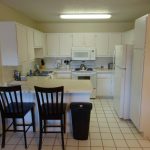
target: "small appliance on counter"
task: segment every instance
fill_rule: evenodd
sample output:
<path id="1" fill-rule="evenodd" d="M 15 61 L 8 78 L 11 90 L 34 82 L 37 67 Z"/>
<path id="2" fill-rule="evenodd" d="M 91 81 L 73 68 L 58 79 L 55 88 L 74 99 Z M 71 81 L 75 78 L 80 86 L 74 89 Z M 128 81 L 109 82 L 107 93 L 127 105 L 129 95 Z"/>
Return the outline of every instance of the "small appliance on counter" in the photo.
<path id="1" fill-rule="evenodd" d="M 21 81 L 21 72 L 20 72 L 16 70 L 14 70 L 14 79 L 17 81 Z"/>
<path id="2" fill-rule="evenodd" d="M 41 62 L 40 69 L 45 69 L 45 64 L 44 59 L 41 59 Z"/>
<path id="3" fill-rule="evenodd" d="M 108 69 L 113 69 L 113 63 L 108 63 Z"/>

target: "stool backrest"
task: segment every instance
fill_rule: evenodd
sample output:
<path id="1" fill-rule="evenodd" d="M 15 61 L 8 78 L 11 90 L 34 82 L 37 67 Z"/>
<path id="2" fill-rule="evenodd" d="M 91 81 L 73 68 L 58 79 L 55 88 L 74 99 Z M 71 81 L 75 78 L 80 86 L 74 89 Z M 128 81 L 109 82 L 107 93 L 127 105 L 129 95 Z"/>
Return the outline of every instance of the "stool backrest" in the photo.
<path id="1" fill-rule="evenodd" d="M 22 94 L 21 85 L 16 85 L 14 86 L 0 87 L 0 109 L 2 114 L 7 113 L 22 113 L 23 111 L 23 107 Z"/>
<path id="2" fill-rule="evenodd" d="M 38 87 L 36 86 L 33 88 L 35 88 L 36 96 L 38 104 L 39 113 L 41 114 L 43 112 L 47 114 L 49 111 L 52 114 L 58 114 L 63 113 L 63 100 L 64 92 L 64 88 L 63 86 L 51 88 Z"/>

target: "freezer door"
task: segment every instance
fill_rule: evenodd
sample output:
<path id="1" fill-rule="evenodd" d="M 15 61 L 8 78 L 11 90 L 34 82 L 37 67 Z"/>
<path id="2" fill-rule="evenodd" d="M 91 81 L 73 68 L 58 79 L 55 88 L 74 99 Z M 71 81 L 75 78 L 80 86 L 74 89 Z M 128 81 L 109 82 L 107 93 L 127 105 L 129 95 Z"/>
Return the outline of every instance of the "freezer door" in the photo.
<path id="1" fill-rule="evenodd" d="M 115 65 L 121 68 L 126 68 L 126 46 L 124 45 L 116 45 L 115 48 Z"/>
<path id="2" fill-rule="evenodd" d="M 124 90 L 125 84 L 125 69 L 121 69 L 117 67 L 115 68 L 114 81 L 114 98 L 113 100 L 114 108 L 120 118 L 124 118 L 124 92 L 125 88 Z"/>

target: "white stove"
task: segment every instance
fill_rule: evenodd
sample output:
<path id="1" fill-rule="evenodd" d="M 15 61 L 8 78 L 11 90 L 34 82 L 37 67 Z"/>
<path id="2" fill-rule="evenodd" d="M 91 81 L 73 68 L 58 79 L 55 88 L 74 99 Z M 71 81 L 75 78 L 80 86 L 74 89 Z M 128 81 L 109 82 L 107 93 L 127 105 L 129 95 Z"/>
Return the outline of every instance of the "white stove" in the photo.
<path id="1" fill-rule="evenodd" d="M 73 72 L 72 70 L 72 79 L 83 80 L 90 80 L 92 84 L 93 88 L 92 95 L 91 93 L 91 98 L 96 98 L 96 70 L 95 72 L 92 68 L 88 68 L 85 70 L 81 70 L 80 68 L 76 68 L 76 70 L 75 68 Z"/>

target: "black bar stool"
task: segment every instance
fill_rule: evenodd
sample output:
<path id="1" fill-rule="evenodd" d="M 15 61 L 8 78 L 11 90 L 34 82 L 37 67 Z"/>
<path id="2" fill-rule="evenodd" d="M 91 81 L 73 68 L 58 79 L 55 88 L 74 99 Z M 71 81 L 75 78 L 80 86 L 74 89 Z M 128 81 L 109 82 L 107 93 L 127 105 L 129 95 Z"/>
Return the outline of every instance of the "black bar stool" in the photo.
<path id="1" fill-rule="evenodd" d="M 47 88 L 39 87 L 35 86 L 36 96 L 38 104 L 39 114 L 40 131 L 39 142 L 39 150 L 41 150 L 42 144 L 42 133 L 61 133 L 62 145 L 62 149 L 64 150 L 64 137 L 63 133 L 65 132 L 66 128 L 66 103 L 63 103 L 64 88 L 62 85 L 61 87 Z M 56 125 L 50 124 L 49 125 L 48 120 L 59 120 L 60 122 L 60 123 Z M 56 128 L 60 127 L 60 131 L 47 131 L 46 129 L 52 127 L 56 127 Z"/>
<path id="2" fill-rule="evenodd" d="M 2 142 L 1 147 L 4 148 L 5 146 L 5 139 L 6 133 L 7 131 L 22 132 L 24 133 L 25 148 L 27 148 L 26 132 L 27 132 L 32 125 L 33 129 L 33 132 L 35 132 L 35 123 L 34 108 L 35 104 L 32 102 L 23 102 L 22 95 L 22 93 L 21 86 L 19 85 L 16 86 L 0 87 L 0 108 L 2 120 Z M 25 121 L 25 115 L 30 111 L 31 111 L 32 121 L 32 123 L 30 124 L 26 124 Z M 12 123 L 6 127 L 5 119 L 12 119 Z M 16 120 L 18 119 L 22 119 L 22 124 L 18 124 Z M 23 130 L 17 130 L 17 126 L 22 126 L 23 128 Z M 10 129 L 10 128 L 13 124 L 13 129 Z M 27 125 L 27 130 L 26 128 Z"/>

